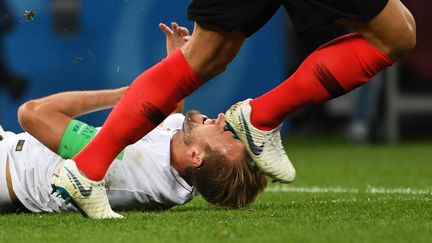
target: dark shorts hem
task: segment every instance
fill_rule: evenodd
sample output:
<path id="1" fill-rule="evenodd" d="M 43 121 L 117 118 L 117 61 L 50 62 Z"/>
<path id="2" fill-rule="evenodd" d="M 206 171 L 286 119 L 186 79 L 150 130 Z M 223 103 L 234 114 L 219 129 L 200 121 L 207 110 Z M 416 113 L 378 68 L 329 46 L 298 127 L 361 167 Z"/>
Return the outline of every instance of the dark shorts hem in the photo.
<path id="1" fill-rule="evenodd" d="M 196 22 L 215 25 L 226 31 L 231 31 L 235 29 L 241 29 L 247 38 L 257 31 L 268 22 L 282 4 L 288 13 L 296 31 L 301 32 L 307 31 L 317 26 L 329 24 L 338 19 L 343 18 L 365 22 L 370 20 L 379 14 L 387 4 L 388 0 L 284 0 L 193 0 L 188 9 L 188 18 Z"/>

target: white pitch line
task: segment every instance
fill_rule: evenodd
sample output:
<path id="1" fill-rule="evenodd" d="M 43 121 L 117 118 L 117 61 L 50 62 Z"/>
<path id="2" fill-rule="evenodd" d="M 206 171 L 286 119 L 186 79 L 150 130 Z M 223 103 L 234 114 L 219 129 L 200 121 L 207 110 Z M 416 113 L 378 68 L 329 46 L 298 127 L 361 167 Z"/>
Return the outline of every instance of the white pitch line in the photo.
<path id="1" fill-rule="evenodd" d="M 363 189 L 350 188 L 336 187 L 320 187 L 316 186 L 308 187 L 301 187 L 286 185 L 278 185 L 269 187 L 264 191 L 269 192 L 281 192 L 304 193 L 340 193 L 361 194 L 359 193 L 368 194 L 394 194 L 417 195 L 432 195 L 432 190 L 423 189 L 407 188 L 389 188 L 368 186 L 367 188 Z"/>

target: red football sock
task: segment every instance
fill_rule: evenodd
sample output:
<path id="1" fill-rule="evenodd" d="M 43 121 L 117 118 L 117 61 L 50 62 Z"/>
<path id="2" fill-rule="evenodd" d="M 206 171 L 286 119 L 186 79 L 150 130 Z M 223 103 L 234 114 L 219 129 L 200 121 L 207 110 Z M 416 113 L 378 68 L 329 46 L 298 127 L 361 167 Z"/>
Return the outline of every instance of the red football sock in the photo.
<path id="1" fill-rule="evenodd" d="M 185 59 L 180 48 L 165 59 L 140 75 L 131 85 L 124 96 L 115 107 L 108 117 L 102 128 L 92 141 L 77 155 L 73 159 L 77 164 L 78 168 L 89 178 L 95 180 L 99 180 L 103 179 L 110 165 L 117 155 L 128 145 L 133 144 L 157 126 L 176 108 L 178 103 L 184 98 L 200 87 L 203 83 L 193 71 Z"/>
<path id="2" fill-rule="evenodd" d="M 367 82 L 380 71 L 394 63 L 392 59 L 376 48 L 371 45 L 357 33 L 340 37 L 322 46 L 306 58 L 294 74 L 277 87 L 265 94 L 251 101 L 252 112 L 251 121 L 253 125 L 262 130 L 270 130 L 278 126 L 288 115 L 307 104 L 318 103 L 337 97 L 346 93 Z"/>

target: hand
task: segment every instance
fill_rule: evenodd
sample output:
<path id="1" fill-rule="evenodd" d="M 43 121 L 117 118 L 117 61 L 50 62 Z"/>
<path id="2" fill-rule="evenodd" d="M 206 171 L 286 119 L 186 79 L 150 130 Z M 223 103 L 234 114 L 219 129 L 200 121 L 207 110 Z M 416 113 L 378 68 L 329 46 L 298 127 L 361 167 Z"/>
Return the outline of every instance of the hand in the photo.
<path id="1" fill-rule="evenodd" d="M 159 24 L 160 29 L 165 33 L 166 37 L 166 41 L 167 55 L 171 54 L 172 52 L 178 48 L 182 47 L 190 38 L 189 31 L 187 28 L 180 26 L 175 22 L 171 22 L 171 28 L 166 25 L 162 23 Z"/>

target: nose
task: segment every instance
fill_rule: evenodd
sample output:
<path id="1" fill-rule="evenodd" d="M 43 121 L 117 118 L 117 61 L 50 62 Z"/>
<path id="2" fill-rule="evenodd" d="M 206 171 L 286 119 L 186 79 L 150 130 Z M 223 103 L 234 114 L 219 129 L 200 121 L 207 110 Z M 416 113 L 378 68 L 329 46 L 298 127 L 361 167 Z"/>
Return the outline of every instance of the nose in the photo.
<path id="1" fill-rule="evenodd" d="M 215 123 L 217 126 L 221 126 L 223 128 L 225 125 L 225 117 L 223 113 L 219 113 L 215 121 Z"/>

